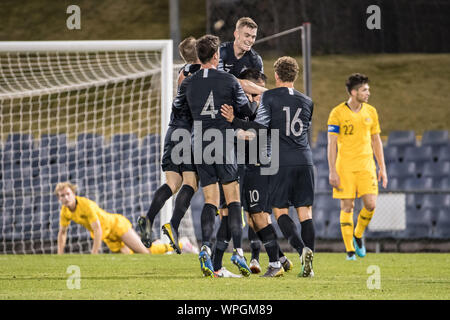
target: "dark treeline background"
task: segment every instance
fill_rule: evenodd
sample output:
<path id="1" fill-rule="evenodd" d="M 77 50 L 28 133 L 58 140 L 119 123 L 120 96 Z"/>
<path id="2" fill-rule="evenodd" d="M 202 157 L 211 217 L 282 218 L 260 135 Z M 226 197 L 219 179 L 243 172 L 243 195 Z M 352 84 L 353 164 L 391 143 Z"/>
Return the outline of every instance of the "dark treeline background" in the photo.
<path id="1" fill-rule="evenodd" d="M 259 26 L 258 38 L 268 36 L 300 25 L 304 22 L 310 22 L 312 31 L 312 52 L 316 54 L 345 53 L 391 53 L 410 52 L 441 53 L 450 51 L 450 0 L 445 0 L 207 0 L 207 31 L 216 34 L 225 39 L 232 39 L 235 23 L 239 17 L 248 16 L 253 17 Z M 273 48 L 280 52 L 297 52 L 300 48 L 300 32 L 296 32 L 258 45 L 257 49 L 262 50 Z M 381 11 L 381 30 L 368 30 L 366 23 L 371 14 L 365 13 L 370 5 L 378 5 Z M 215 28 L 215 23 L 220 20 L 224 20 L 223 28 Z"/>

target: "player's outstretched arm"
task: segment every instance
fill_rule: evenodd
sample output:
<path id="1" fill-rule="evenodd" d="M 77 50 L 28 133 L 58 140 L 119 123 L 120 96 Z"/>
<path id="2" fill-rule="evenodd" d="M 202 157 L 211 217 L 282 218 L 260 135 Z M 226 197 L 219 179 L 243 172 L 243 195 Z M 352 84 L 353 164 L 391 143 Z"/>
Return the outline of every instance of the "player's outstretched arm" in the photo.
<path id="1" fill-rule="evenodd" d="M 232 106 L 225 104 L 221 106 L 221 113 L 224 118 L 229 122 L 231 123 L 234 129 L 241 129 L 245 130 L 254 129 L 256 130 L 261 129 L 267 129 L 267 127 L 257 122 L 252 121 L 248 121 L 242 120 L 236 117 L 234 117 L 234 111 Z"/>
<path id="2" fill-rule="evenodd" d="M 238 80 L 242 87 L 245 93 L 249 94 L 253 94 L 260 95 L 269 89 L 266 88 L 261 86 L 260 86 L 249 80 L 245 79 L 238 79 Z"/>
<path id="3" fill-rule="evenodd" d="M 61 255 L 62 254 L 64 254 L 65 245 L 67 236 L 67 233 L 68 227 L 62 226 L 60 226 L 58 234 L 57 243 L 57 249 L 58 247 L 57 253 Z"/>

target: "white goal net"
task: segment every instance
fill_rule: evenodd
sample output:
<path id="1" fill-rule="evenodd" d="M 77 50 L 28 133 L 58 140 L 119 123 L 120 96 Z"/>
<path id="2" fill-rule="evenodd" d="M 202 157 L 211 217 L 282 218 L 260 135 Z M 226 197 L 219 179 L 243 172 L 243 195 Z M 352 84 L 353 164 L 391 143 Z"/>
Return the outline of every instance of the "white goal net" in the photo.
<path id="1" fill-rule="evenodd" d="M 80 195 L 93 200 L 107 212 L 124 214 L 135 227 L 137 216 L 146 214 L 154 193 L 163 180 L 160 168 L 162 144 L 167 127 L 174 90 L 174 68 L 172 62 L 172 40 L 152 40 L 146 41 L 0 42 L 0 253 L 56 253 L 60 206 L 52 191 L 58 182 L 69 181 L 78 185 Z M 87 230 L 71 222 L 65 251 L 76 253 L 88 252 L 92 242 Z M 167 202 L 160 220 L 166 223 L 171 213 L 171 201 Z M 186 221 L 181 227 L 181 233 L 193 238 L 194 230 L 186 230 Z M 154 238 L 160 235 L 160 221 L 154 227 Z"/>

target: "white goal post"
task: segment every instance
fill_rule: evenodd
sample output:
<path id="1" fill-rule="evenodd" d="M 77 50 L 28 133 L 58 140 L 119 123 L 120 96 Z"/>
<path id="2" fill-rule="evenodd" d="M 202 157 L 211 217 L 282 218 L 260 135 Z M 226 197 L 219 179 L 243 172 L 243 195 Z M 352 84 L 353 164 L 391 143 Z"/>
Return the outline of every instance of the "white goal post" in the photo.
<path id="1" fill-rule="evenodd" d="M 150 195 L 166 180 L 160 166 L 160 158 L 163 152 L 164 139 L 169 121 L 174 90 L 173 40 L 137 40 L 105 41 L 16 41 L 0 42 L 0 119 L 2 123 L 0 131 L 0 253 L 47 253 L 56 251 L 55 233 L 59 220 L 59 208 L 52 193 L 56 182 L 68 180 L 79 184 L 81 194 L 95 201 L 108 212 L 125 214 L 135 226 L 137 215 L 145 214 L 151 201 Z M 68 244 L 70 252 L 85 252 L 90 242 L 89 238 L 81 228 L 72 224 L 70 228 L 76 230 L 68 235 L 74 237 L 76 244 Z M 167 201 L 160 215 L 160 225 L 170 219 L 172 212 L 172 201 Z M 155 174 L 156 169 L 159 175 L 156 182 Z"/>

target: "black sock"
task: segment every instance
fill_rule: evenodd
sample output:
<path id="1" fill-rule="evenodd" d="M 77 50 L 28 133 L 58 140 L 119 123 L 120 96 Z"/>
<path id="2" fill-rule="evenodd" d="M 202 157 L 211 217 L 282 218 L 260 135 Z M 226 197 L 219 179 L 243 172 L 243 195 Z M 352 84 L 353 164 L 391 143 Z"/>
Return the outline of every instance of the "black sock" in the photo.
<path id="1" fill-rule="evenodd" d="M 228 247 L 229 242 L 231 238 L 228 226 L 228 216 L 222 216 L 216 236 L 216 242 L 212 254 L 212 259 L 214 271 L 219 271 L 222 267 L 222 262 L 224 253 Z"/>
<path id="2" fill-rule="evenodd" d="M 271 224 L 269 224 L 264 228 L 257 232 L 262 241 L 267 253 L 269 257 L 269 262 L 274 262 L 279 261 L 279 247 L 276 236 L 275 230 Z"/>
<path id="3" fill-rule="evenodd" d="M 211 240 L 213 233 L 214 229 L 215 217 L 217 209 L 217 207 L 211 204 L 207 203 L 205 203 L 201 214 L 201 221 L 202 241 L 202 245 L 205 245 L 211 248 Z"/>
<path id="4" fill-rule="evenodd" d="M 287 214 L 284 214 L 279 217 L 277 221 L 280 228 L 284 236 L 288 241 L 294 249 L 296 249 L 299 253 L 301 256 L 304 245 L 297 232 L 297 229 L 294 222 L 293 221 Z"/>
<path id="5" fill-rule="evenodd" d="M 164 184 L 158 188 L 155 193 L 149 209 L 147 213 L 147 217 L 150 221 L 151 225 L 153 225 L 154 220 L 156 216 L 164 205 L 167 200 L 172 196 L 172 192 L 170 188 L 167 184 Z"/>
<path id="6" fill-rule="evenodd" d="M 177 234 L 178 234 L 178 230 L 180 223 L 186 212 L 189 207 L 192 198 L 195 193 L 194 189 L 188 185 L 183 185 L 178 194 L 176 198 L 172 217 L 170 221 Z"/>
<path id="7" fill-rule="evenodd" d="M 259 261 L 259 256 L 261 248 L 260 239 L 256 232 L 249 226 L 248 231 L 248 237 L 250 242 L 251 254 L 251 260 L 255 259 Z"/>
<path id="8" fill-rule="evenodd" d="M 354 235 L 354 238 L 359 248 L 361 248 L 363 244 L 362 243 L 362 238 L 359 238 Z"/>
<path id="9" fill-rule="evenodd" d="M 306 247 L 310 248 L 313 252 L 314 250 L 315 236 L 315 232 L 314 225 L 312 219 L 308 219 L 302 222 L 301 223 L 301 237 Z"/>
<path id="10" fill-rule="evenodd" d="M 241 202 L 233 202 L 227 205 L 228 209 L 228 224 L 232 239 L 233 239 L 233 248 L 242 248 L 242 223 L 241 206 Z"/>

